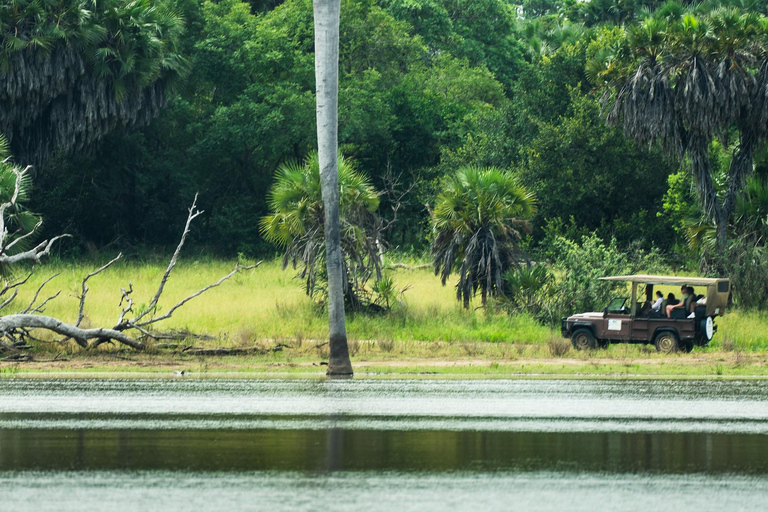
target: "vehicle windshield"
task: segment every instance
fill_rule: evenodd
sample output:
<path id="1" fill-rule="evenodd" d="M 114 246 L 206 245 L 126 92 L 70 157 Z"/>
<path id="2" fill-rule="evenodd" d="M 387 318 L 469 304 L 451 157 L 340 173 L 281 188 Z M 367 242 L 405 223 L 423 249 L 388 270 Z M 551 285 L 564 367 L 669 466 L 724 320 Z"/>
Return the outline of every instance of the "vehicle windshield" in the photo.
<path id="1" fill-rule="evenodd" d="M 623 313 L 627 312 L 625 305 L 628 299 L 627 297 L 618 297 L 613 299 L 612 299 L 607 308 L 609 313 Z"/>

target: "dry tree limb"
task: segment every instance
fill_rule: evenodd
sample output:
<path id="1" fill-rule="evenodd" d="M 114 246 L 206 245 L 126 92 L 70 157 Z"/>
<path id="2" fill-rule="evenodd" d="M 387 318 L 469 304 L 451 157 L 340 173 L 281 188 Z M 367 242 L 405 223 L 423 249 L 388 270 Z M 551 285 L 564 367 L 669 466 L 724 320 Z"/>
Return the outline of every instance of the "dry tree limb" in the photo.
<path id="1" fill-rule="evenodd" d="M 61 291 L 62 290 L 58 290 L 54 295 L 50 296 L 37 306 L 33 309 L 27 312 L 30 313 L 34 313 L 43 312 L 46 305 L 50 301 L 55 299 L 60 295 Z"/>
<path id="2" fill-rule="evenodd" d="M 121 288 L 121 299 L 118 307 L 122 307 L 125 301 L 126 305 L 122 310 L 117 322 L 118 326 L 123 324 L 125 316 L 126 315 L 131 312 L 133 312 L 133 300 L 130 296 L 133 291 L 132 284 L 133 283 L 129 282 L 129 286 L 127 290 L 125 288 Z"/>
<path id="3" fill-rule="evenodd" d="M 14 301 L 18 294 L 18 289 L 15 289 L 11 296 L 0 304 L 0 310 L 4 309 L 7 306 Z"/>
<path id="4" fill-rule="evenodd" d="M 40 259 L 44 256 L 48 256 L 55 242 L 63 238 L 68 238 L 72 236 L 68 234 L 65 234 L 54 237 L 49 240 L 45 240 L 32 249 L 13 255 L 0 254 L 0 265 L 11 265 L 23 261 L 31 261 L 36 264 L 40 264 Z"/>
<path id="5" fill-rule="evenodd" d="M 61 274 L 56 273 L 45 280 L 38 288 L 32 300 L 28 306 L 24 310 L 20 311 L 20 314 L 25 314 L 31 312 L 34 305 L 37 300 L 39 295 L 42 290 L 49 282 Z M 46 303 L 53 298 L 48 297 L 50 298 L 45 301 Z M 61 292 L 59 292 L 53 297 L 55 298 Z"/>
<path id="6" fill-rule="evenodd" d="M 88 348 L 88 340 L 105 338 L 113 339 L 133 348 L 140 350 L 144 349 L 145 345 L 122 332 L 112 329 L 103 328 L 83 329 L 63 322 L 55 318 L 43 315 L 33 314 L 15 314 L 0 317 L 0 334 L 6 334 L 15 329 L 26 328 L 36 328 L 45 329 L 72 338 L 83 348 Z"/>
<path id="7" fill-rule="evenodd" d="M 155 309 L 169 277 L 177 262 L 181 250 L 185 242 L 185 240 L 190 230 L 191 221 L 204 212 L 197 209 L 196 205 L 198 194 L 196 194 L 192 205 L 189 209 L 189 213 L 186 222 L 185 227 L 180 240 L 159 285 L 157 292 L 146 309 L 140 312 L 134 320 L 134 323 L 137 324 L 144 317 Z"/>
<path id="8" fill-rule="evenodd" d="M 89 290 L 87 282 L 90 278 L 95 276 L 102 272 L 118 261 L 122 259 L 123 254 L 119 253 L 116 257 L 101 267 L 90 273 L 82 280 L 81 289 L 81 293 L 79 297 L 79 306 L 78 317 L 75 326 L 79 327 L 84 317 L 84 308 L 86 296 Z"/>
<path id="9" fill-rule="evenodd" d="M 170 318 L 175 311 L 191 300 L 201 295 L 205 292 L 211 289 L 219 286 L 234 275 L 242 270 L 248 270 L 253 269 L 260 265 L 263 261 L 260 261 L 254 265 L 242 266 L 238 263 L 233 271 L 219 279 L 218 281 L 212 284 L 208 285 L 182 300 L 171 308 L 165 315 L 142 322 L 131 322 L 128 326 L 135 328 L 144 327 L 163 320 Z"/>
<path id="10" fill-rule="evenodd" d="M 56 275 L 49 278 L 40 285 L 31 302 L 22 312 L 12 315 L 0 316 L 0 337 L 7 337 L 14 341 L 29 334 L 29 329 L 44 329 L 65 336 L 57 343 L 62 343 L 72 339 L 84 349 L 93 349 L 105 343 L 111 343 L 113 340 L 138 350 L 144 350 L 145 344 L 129 335 L 125 332 L 134 329 L 146 338 L 161 339 L 146 327 L 171 317 L 174 312 L 193 299 L 211 289 L 219 286 L 240 271 L 256 268 L 261 262 L 248 266 L 236 265 L 234 270 L 214 283 L 206 286 L 177 303 L 163 315 L 156 318 L 146 316 L 154 314 L 166 284 L 178 260 L 181 250 L 190 231 L 191 222 L 202 213 L 197 207 L 197 195 L 195 195 L 181 238 L 163 275 L 157 290 L 149 305 L 133 319 L 126 319 L 126 315 L 133 312 L 134 302 L 130 295 L 133 291 L 132 284 L 126 289 L 121 289 L 121 300 L 119 305 L 122 309 L 116 327 L 85 329 L 80 327 L 84 317 L 85 302 L 89 289 L 87 283 L 89 279 L 104 271 L 122 258 L 122 253 L 106 264 L 87 275 L 82 281 L 77 320 L 74 326 L 52 317 L 38 314 L 47 303 L 57 297 L 60 292 L 48 298 L 39 305 L 35 305 L 42 290 Z M 56 241 L 70 235 L 62 235 L 43 242 L 33 249 L 13 256 L 8 256 L 2 252 L 7 235 L 4 218 L 5 211 L 15 205 L 23 172 L 15 170 L 17 179 L 15 193 L 10 202 L 0 205 L 0 264 L 11 264 L 19 261 L 30 260 L 37 263 L 41 257 L 49 254 L 52 246 Z M 4 287 L 0 292 L 1 296 L 14 288 L 14 294 L 0 305 L 0 310 L 16 298 L 17 288 L 30 278 L 31 274 L 24 279 L 10 285 L 6 282 Z M 19 352 L 15 347 L 0 341 L 0 351 Z"/>
<path id="11" fill-rule="evenodd" d="M 16 281 L 10 284 L 6 281 L 3 288 L 0 291 L 0 296 L 2 296 L 6 293 L 12 289 L 17 288 L 23 285 L 30 279 L 34 273 L 33 271 L 28 273 L 26 277 L 22 280 Z"/>

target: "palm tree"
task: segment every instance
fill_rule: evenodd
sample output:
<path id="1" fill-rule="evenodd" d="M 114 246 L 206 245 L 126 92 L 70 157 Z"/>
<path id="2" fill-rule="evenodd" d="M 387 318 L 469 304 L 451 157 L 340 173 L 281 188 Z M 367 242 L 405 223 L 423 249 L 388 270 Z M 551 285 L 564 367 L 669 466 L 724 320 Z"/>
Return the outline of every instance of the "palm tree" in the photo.
<path id="1" fill-rule="evenodd" d="M 313 0 L 315 41 L 316 113 L 317 125 L 319 169 L 323 202 L 328 289 L 329 339 L 330 354 L 327 375 L 341 374 L 348 375 L 353 374 L 347 343 L 344 304 L 344 277 L 343 260 L 340 239 L 338 165 L 337 159 L 338 145 L 338 83 L 340 0 Z"/>
<path id="2" fill-rule="evenodd" d="M 753 151 L 768 135 L 768 48 L 766 41 L 768 26 L 765 18 L 733 8 L 719 8 L 700 16 L 666 6 L 625 32 L 624 41 L 612 52 L 597 52 L 602 61 L 588 65 L 590 76 L 616 88 L 616 96 L 608 116 L 609 123 L 623 126 L 625 132 L 641 144 L 660 144 L 668 155 L 689 161 L 705 216 L 716 224 L 718 244 L 722 247 L 726 244 L 728 222 L 733 213 L 740 190 L 753 168 Z M 712 178 L 712 165 L 709 158 L 709 146 L 715 138 L 727 139 L 733 129 L 739 134 L 739 143 L 732 160 L 723 197 L 719 197 Z"/>
<path id="3" fill-rule="evenodd" d="M 0 3 L 0 132 L 7 137 L 16 158 L 39 165 L 57 151 L 83 148 L 119 127 L 143 125 L 158 115 L 176 81 L 188 71 L 188 64 L 176 50 L 184 28 L 183 19 L 176 9 L 175 0 L 105 0 L 98 2 L 87 0 L 63 0 L 57 1 L 15 0 Z"/>
<path id="4" fill-rule="evenodd" d="M 31 235 L 41 221 L 40 217 L 26 209 L 25 205 L 29 202 L 32 185 L 32 180 L 27 172 L 22 172 L 18 185 L 18 192 L 16 192 L 16 184 L 18 177 L 15 171 L 15 166 L 10 160 L 11 155 L 7 142 L 4 137 L 0 134 L 0 204 L 10 203 L 15 191 L 17 195 L 10 210 L 3 212 L 3 226 L 8 232 L 0 246 L 0 251 L 10 256 L 27 250 L 32 247 L 34 240 Z M 10 267 L 2 265 L 0 269 L 0 276 L 7 277 L 11 272 Z"/>
<path id="5" fill-rule="evenodd" d="M 327 283 L 326 264 L 326 252 L 324 226 L 325 221 L 318 153 L 314 152 L 301 163 L 293 161 L 281 165 L 277 171 L 274 184 L 268 193 L 268 201 L 272 214 L 261 218 L 260 227 L 265 239 L 285 249 L 282 266 L 302 267 L 299 276 L 305 281 L 306 293 L 310 296 L 323 289 Z M 379 196 L 366 176 L 356 169 L 354 162 L 339 155 L 338 166 L 340 221 L 340 240 L 342 255 L 344 297 L 346 304 L 354 308 L 358 303 L 356 291 L 373 274 L 380 279 L 381 271 L 375 235 L 369 232 L 375 225 L 375 213 L 379 204 Z"/>
<path id="6" fill-rule="evenodd" d="M 534 196 L 510 173 L 494 168 L 484 168 L 469 166 L 461 168 L 454 174 L 445 178 L 432 215 L 434 238 L 431 249 L 435 274 L 440 274 L 443 285 L 454 270 L 458 269 L 457 297 L 467 309 L 470 299 L 480 287 L 483 306 L 489 295 L 503 294 L 503 273 L 527 258 L 519 246 L 520 230 L 528 230 L 530 226 L 528 220 L 535 214 L 536 204 Z"/>

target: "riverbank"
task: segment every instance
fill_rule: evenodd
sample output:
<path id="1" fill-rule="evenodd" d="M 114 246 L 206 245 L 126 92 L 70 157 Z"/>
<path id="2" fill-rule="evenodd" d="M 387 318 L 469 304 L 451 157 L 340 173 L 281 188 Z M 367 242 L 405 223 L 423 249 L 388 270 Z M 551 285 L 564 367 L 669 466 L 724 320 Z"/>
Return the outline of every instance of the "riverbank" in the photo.
<path id="1" fill-rule="evenodd" d="M 768 354 L 762 353 L 726 352 L 719 350 L 703 350 L 688 354 L 659 355 L 640 347 L 623 345 L 588 353 L 571 352 L 566 356 L 554 356 L 541 346 L 522 346 L 493 343 L 475 343 L 470 346 L 442 346 L 433 342 L 415 351 L 413 342 L 399 348 L 397 343 L 387 352 L 381 352 L 377 343 L 370 342 L 352 358 L 356 376 L 421 376 L 511 378 L 558 377 L 604 378 L 768 378 Z M 266 376 L 320 377 L 325 374 L 326 347 L 298 349 L 282 346 L 275 352 L 230 356 L 196 356 L 178 352 L 137 353 L 124 351 L 102 351 L 98 353 L 44 356 L 27 361 L 0 361 L 0 377 L 29 376 L 150 376 L 183 377 L 204 377 L 231 376 L 256 378 Z M 260 350 L 270 350 L 265 343 Z"/>

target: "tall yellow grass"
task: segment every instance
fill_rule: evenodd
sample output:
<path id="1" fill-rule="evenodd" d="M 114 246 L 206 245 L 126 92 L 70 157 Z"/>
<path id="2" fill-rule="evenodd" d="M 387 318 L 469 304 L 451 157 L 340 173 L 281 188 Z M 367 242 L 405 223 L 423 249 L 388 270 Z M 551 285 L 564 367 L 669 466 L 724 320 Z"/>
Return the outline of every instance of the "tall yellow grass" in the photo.
<path id="1" fill-rule="evenodd" d="M 327 335 L 327 321 L 324 314 L 304 292 L 301 281 L 295 278 L 293 269 L 281 270 L 279 261 L 271 260 L 250 271 L 245 271 L 202 295 L 175 312 L 172 318 L 157 325 L 159 330 L 183 330 L 215 336 L 221 346 L 246 343 L 256 340 L 285 338 L 300 339 L 324 339 Z M 465 310 L 457 303 L 453 286 L 443 286 L 429 269 L 392 271 L 399 288 L 410 287 L 402 296 L 403 305 L 388 315 L 350 315 L 348 319 L 348 336 L 355 340 L 399 340 L 463 342 L 475 341 L 536 343 L 550 339 L 550 330 L 525 317 L 510 317 L 503 313 L 475 309 Z M 136 311 L 149 302 L 156 291 L 165 268 L 165 263 L 136 263 L 122 261 L 89 280 L 84 325 L 112 327 L 120 314 L 120 289 L 132 285 Z M 40 293 L 41 300 L 61 289 L 61 295 L 47 305 L 44 313 L 72 323 L 77 319 L 81 279 L 100 264 L 54 262 L 38 268 L 7 313 L 14 312 L 29 304 L 39 284 L 52 275 L 57 274 Z M 214 282 L 234 268 L 235 262 L 216 260 L 181 260 L 174 270 L 162 296 L 159 311 L 160 315 L 185 297 Z"/>
<path id="2" fill-rule="evenodd" d="M 172 318 L 157 325 L 158 331 L 181 330 L 216 337 L 206 345 L 230 346 L 245 345 L 264 340 L 324 340 L 327 336 L 327 321 L 325 315 L 305 294 L 300 280 L 294 278 L 295 270 L 281 270 L 279 260 L 270 260 L 255 269 L 237 275 L 176 311 Z M 383 343 L 419 341 L 470 344 L 478 342 L 510 342 L 519 345 L 546 345 L 560 333 L 538 324 L 533 319 L 480 308 L 477 302 L 471 310 L 464 310 L 456 300 L 453 286 L 442 286 L 429 269 L 391 271 L 399 288 L 410 287 L 403 295 L 403 304 L 387 315 L 349 315 L 347 325 L 349 339 L 356 342 L 378 341 Z M 120 289 L 132 285 L 136 311 L 149 302 L 156 291 L 166 264 L 122 261 L 91 279 L 86 304 L 84 326 L 114 326 L 120 312 Z M 84 276 L 100 265 L 96 263 L 54 261 L 37 268 L 13 304 L 2 312 L 7 314 L 21 310 L 30 302 L 39 285 L 46 279 L 57 273 L 40 294 L 41 301 L 61 289 L 61 295 L 47 305 L 44 313 L 72 323 L 76 320 L 81 282 Z M 715 349 L 751 351 L 768 350 L 768 313 L 735 311 L 717 319 L 719 331 L 712 344 Z M 230 272 L 235 266 L 235 261 L 186 259 L 179 262 L 168 283 L 160 301 L 159 315 L 179 301 Z M 17 276 L 23 276 L 24 269 L 17 269 Z"/>

